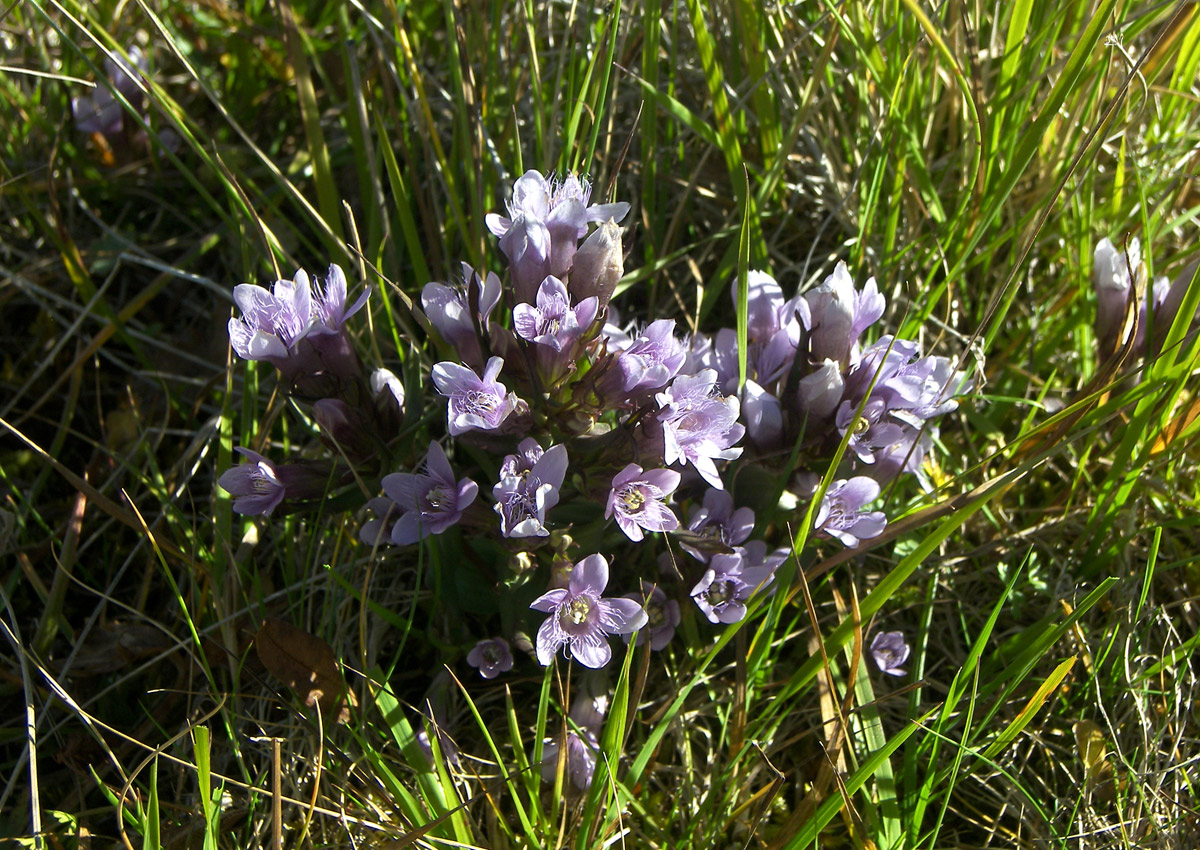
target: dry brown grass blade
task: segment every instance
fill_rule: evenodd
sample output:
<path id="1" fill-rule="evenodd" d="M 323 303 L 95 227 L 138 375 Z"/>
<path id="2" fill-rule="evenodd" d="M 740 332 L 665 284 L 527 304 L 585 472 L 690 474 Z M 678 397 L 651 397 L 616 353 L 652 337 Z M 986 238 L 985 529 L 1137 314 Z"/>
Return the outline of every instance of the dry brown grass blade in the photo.
<path id="1" fill-rule="evenodd" d="M 1176 413 L 1177 414 L 1157 436 L 1150 450 L 1150 455 L 1153 456 L 1161 453 L 1171 446 L 1184 432 L 1188 430 L 1200 415 L 1200 399 L 1195 399 Z"/>

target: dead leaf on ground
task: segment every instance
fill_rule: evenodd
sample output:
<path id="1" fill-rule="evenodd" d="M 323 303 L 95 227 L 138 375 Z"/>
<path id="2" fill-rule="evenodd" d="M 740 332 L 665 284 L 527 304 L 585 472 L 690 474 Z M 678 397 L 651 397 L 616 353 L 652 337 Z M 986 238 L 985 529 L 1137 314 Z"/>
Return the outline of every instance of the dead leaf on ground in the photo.
<path id="1" fill-rule="evenodd" d="M 326 717 L 335 716 L 338 723 L 346 723 L 349 718 L 349 707 L 358 705 L 354 692 L 347 689 L 332 648 L 327 642 L 284 621 L 274 618 L 267 618 L 255 636 L 256 653 L 268 672 L 288 685 L 311 707 L 319 707 Z"/>

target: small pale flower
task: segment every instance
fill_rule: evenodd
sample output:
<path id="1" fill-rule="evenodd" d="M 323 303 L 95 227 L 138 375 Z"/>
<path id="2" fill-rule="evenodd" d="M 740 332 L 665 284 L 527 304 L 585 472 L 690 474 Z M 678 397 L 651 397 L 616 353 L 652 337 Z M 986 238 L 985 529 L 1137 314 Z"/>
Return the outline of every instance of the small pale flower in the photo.
<path id="1" fill-rule="evenodd" d="M 705 573 L 690 594 L 698 607 L 712 623 L 730 624 L 742 620 L 747 612 L 746 603 L 758 588 L 769 586 L 774 579 L 774 573 L 782 559 L 773 557 L 760 563 L 742 547 L 729 554 L 718 554 L 713 556 Z"/>
<path id="2" fill-rule="evenodd" d="M 906 641 L 902 632 L 898 631 L 877 633 L 873 639 L 870 648 L 871 655 L 880 671 L 886 674 L 899 677 L 907 673 L 902 667 L 910 655 L 910 648 Z"/>
<path id="3" fill-rule="evenodd" d="M 467 662 L 473 667 L 477 668 L 484 679 L 495 679 L 499 674 L 511 670 L 513 666 L 513 658 L 510 647 L 507 641 L 501 638 L 494 638 L 479 641 L 467 655 Z"/>
<path id="4" fill-rule="evenodd" d="M 494 508 L 500 517 L 502 535 L 507 537 L 549 536 L 549 530 L 545 527 L 546 513 L 558 503 L 560 489 L 564 480 L 568 462 L 566 448 L 562 445 L 554 446 L 544 452 L 534 438 L 525 438 L 518 447 L 522 454 L 506 456 L 501 468 L 501 481 L 493 487 L 493 496 L 496 501 Z"/>
<path id="5" fill-rule="evenodd" d="M 580 337 L 591 325 L 597 314 L 597 301 L 595 297 L 586 298 L 572 308 L 566 285 L 555 276 L 547 276 L 540 285 L 536 299 L 536 306 L 522 303 L 515 306 L 513 312 L 513 326 L 519 336 L 540 346 L 546 346 L 556 352 L 569 351 Z"/>
<path id="6" fill-rule="evenodd" d="M 284 500 L 285 488 L 273 463 L 261 455 L 246 448 L 236 447 L 236 451 L 245 457 L 249 462 L 226 470 L 218 480 L 218 485 L 234 496 L 233 511 L 244 515 L 268 515 Z"/>
<path id="7" fill-rule="evenodd" d="M 641 592 L 637 594 L 627 594 L 626 597 L 641 604 L 648 618 L 645 629 L 638 632 L 637 645 L 642 645 L 649 641 L 652 651 L 660 651 L 670 642 L 681 619 L 678 602 L 668 599 L 664 591 L 654 583 L 641 580 Z M 632 636 L 627 634 L 623 637 L 626 643 L 631 642 Z"/>
<path id="8" fill-rule="evenodd" d="M 858 546 L 861 540 L 878 536 L 887 525 L 886 515 L 880 511 L 865 511 L 864 506 L 878 497 L 881 489 L 877 481 L 865 476 L 858 476 L 853 478 L 834 481 L 827 490 L 814 522 L 814 528 L 838 539 L 846 546 L 852 548 Z"/>
<path id="9" fill-rule="evenodd" d="M 391 539 L 394 544 L 401 545 L 411 544 L 432 534 L 440 534 L 458 522 L 464 510 L 475 500 L 478 490 L 477 484 L 466 477 L 455 483 L 453 471 L 441 446 L 431 441 L 424 465 L 426 471 L 419 473 L 395 473 L 383 477 L 382 485 L 386 494 L 403 512 L 392 528 Z"/>
<path id="10" fill-rule="evenodd" d="M 726 490 L 709 489 L 705 494 L 702 505 L 693 509 L 689 517 L 687 528 L 696 534 L 727 547 L 735 547 L 745 542 L 753 530 L 755 522 L 754 512 L 749 507 L 733 508 L 733 496 Z M 714 553 L 705 551 L 681 538 L 681 546 L 700 561 L 707 561 Z"/>
<path id="11" fill-rule="evenodd" d="M 645 471 L 635 464 L 630 464 L 614 477 L 607 502 L 605 519 L 615 516 L 620 529 L 633 541 L 641 541 L 644 536 L 644 531 L 657 532 L 671 531 L 679 527 L 679 520 L 664 501 L 680 483 L 680 474 L 671 470 L 659 469 Z"/>
<path id="12" fill-rule="evenodd" d="M 517 399 L 514 393 L 507 392 L 504 386 L 496 380 L 504 362 L 502 358 L 493 357 L 488 360 L 482 379 L 471 369 L 463 365 L 447 361 L 436 364 L 432 371 L 432 379 L 439 393 L 448 398 L 448 430 L 453 437 L 471 430 L 496 430 L 516 407 Z"/>
<path id="13" fill-rule="evenodd" d="M 664 462 L 669 465 L 679 462 L 691 463 L 705 480 L 714 488 L 724 489 L 714 461 L 734 459 L 741 455 L 743 449 L 732 447 L 745 433 L 745 427 L 737 423 L 741 405 L 736 397 L 721 395 L 716 387 L 716 371 L 707 368 L 695 376 L 677 376 L 668 389 L 655 395 L 661 410 L 659 417 L 664 433 Z"/>
<path id="14" fill-rule="evenodd" d="M 602 594 L 608 583 L 609 569 L 607 560 L 597 553 L 580 560 L 570 572 L 567 588 L 552 589 L 533 602 L 530 608 L 550 614 L 538 630 L 536 641 L 537 658 L 543 666 L 548 666 L 560 648 L 567 646 L 572 656 L 585 666 L 592 668 L 604 667 L 611 658 L 611 649 L 606 639 L 609 634 L 629 634 L 647 624 L 647 614 L 637 602 L 623 598 L 603 598 Z"/>
<path id="15" fill-rule="evenodd" d="M 641 392 L 652 391 L 663 387 L 677 374 L 687 356 L 687 351 L 682 342 L 673 336 L 675 322 L 671 318 L 653 321 L 630 346 L 620 353 L 618 360 L 623 393 L 630 396 Z"/>
<path id="16" fill-rule="evenodd" d="M 499 277 L 490 271 L 483 278 L 468 264 L 462 263 L 463 282 L 451 285 L 435 282 L 428 283 L 422 290 L 422 305 L 426 315 L 442 337 L 454 347 L 462 361 L 473 367 L 483 367 L 483 357 L 478 334 L 488 330 L 490 316 L 500 299 L 502 290 Z M 472 300 L 476 303 L 472 313 Z"/>

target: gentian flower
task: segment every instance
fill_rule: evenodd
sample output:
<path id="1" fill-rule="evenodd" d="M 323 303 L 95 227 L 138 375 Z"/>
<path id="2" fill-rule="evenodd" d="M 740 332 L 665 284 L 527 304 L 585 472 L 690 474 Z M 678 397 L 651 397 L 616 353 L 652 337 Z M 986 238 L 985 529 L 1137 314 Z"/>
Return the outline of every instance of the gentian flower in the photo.
<path id="1" fill-rule="evenodd" d="M 746 423 L 746 433 L 750 440 L 761 450 L 766 451 L 780 447 L 783 430 L 783 412 L 780 400 L 753 380 L 747 380 L 742 391 L 741 415 Z"/>
<path id="2" fill-rule="evenodd" d="M 393 473 L 384 477 L 381 482 L 385 493 L 403 512 L 392 529 L 391 539 L 394 544 L 403 545 L 414 543 L 432 534 L 440 534 L 458 522 L 464 510 L 476 499 L 478 485 L 466 477 L 455 483 L 453 471 L 443 450 L 437 442 L 431 442 L 424 463 L 425 471 L 420 473 Z"/>
<path id="3" fill-rule="evenodd" d="M 773 583 L 775 571 L 782 560 L 774 557 L 757 564 L 753 555 L 741 546 L 729 554 L 715 554 L 709 562 L 707 570 L 690 594 L 699 608 L 711 622 L 729 624 L 742 620 L 746 614 L 746 603 L 756 590 Z"/>
<path id="4" fill-rule="evenodd" d="M 448 398 L 448 429 L 451 436 L 457 436 L 474 429 L 483 430 L 496 430 L 516 407 L 517 397 L 496 380 L 504 362 L 502 358 L 493 357 L 488 360 L 482 379 L 471 369 L 463 365 L 447 361 L 436 364 L 432 370 L 432 379 L 439 393 Z"/>
<path id="5" fill-rule="evenodd" d="M 899 677 L 905 675 L 906 671 L 901 667 L 910 656 L 910 647 L 905 641 L 903 633 L 899 631 L 877 633 L 873 639 L 870 648 L 871 654 L 879 670 L 886 674 Z"/>
<path id="6" fill-rule="evenodd" d="M 456 351 L 463 362 L 474 368 L 483 368 L 483 354 L 480 346 L 479 333 L 488 331 L 490 315 L 500 300 L 502 290 L 499 277 L 490 271 L 482 278 L 468 263 L 462 263 L 463 282 L 452 286 L 437 282 L 428 283 L 422 290 L 422 305 L 425 313 L 438 332 Z M 472 299 L 475 303 L 475 312 L 472 314 Z"/>
<path id="7" fill-rule="evenodd" d="M 331 265 L 324 286 L 311 284 L 308 276 L 302 269 L 297 271 L 293 280 L 278 280 L 269 291 L 254 284 L 240 284 L 234 288 L 233 299 L 244 315 L 229 320 L 228 329 L 232 348 L 242 359 L 272 362 L 289 381 L 326 372 L 342 378 L 352 377 L 359 372 L 359 363 L 342 328 L 343 324 L 365 304 L 370 290 L 366 290 L 348 310 L 345 306 L 347 292 L 345 275 L 337 265 Z"/>
<path id="8" fill-rule="evenodd" d="M 1130 238 L 1127 252 L 1118 250 L 1106 236 L 1096 246 L 1093 258 L 1093 283 L 1097 298 L 1095 332 L 1102 352 L 1113 352 L 1119 347 L 1121 330 L 1129 301 L 1136 296 L 1133 279 L 1129 268 L 1142 273 L 1140 241 L 1137 237 Z M 1144 337 L 1144 327 L 1139 326 L 1139 333 Z"/>
<path id="9" fill-rule="evenodd" d="M 284 500 L 285 488 L 273 463 L 261 455 L 243 447 L 234 449 L 250 461 L 227 470 L 219 477 L 217 484 L 235 497 L 232 507 L 235 512 L 245 515 L 268 515 Z"/>
<path id="10" fill-rule="evenodd" d="M 664 591 L 654 583 L 641 580 L 641 592 L 637 594 L 627 594 L 626 598 L 633 600 L 642 606 L 648 618 L 646 628 L 638 632 L 636 645 L 642 645 L 649 640 L 651 651 L 660 651 L 670 642 L 681 619 L 679 604 L 674 600 L 668 599 Z M 626 634 L 623 639 L 627 644 L 631 641 L 632 635 Z"/>
<path id="11" fill-rule="evenodd" d="M 560 490 L 565 476 L 568 460 L 565 446 L 557 444 L 544 452 L 534 438 L 527 438 L 518 445 L 520 455 L 507 455 L 502 465 L 500 482 L 493 487 L 493 495 L 496 500 L 494 508 L 501 520 L 501 530 L 504 537 L 548 536 L 549 532 L 545 525 L 546 513 L 558 503 Z"/>
<path id="12" fill-rule="evenodd" d="M 861 540 L 878 536 L 887 525 L 886 515 L 880 511 L 865 511 L 864 506 L 878 497 L 881 489 L 879 483 L 865 475 L 834 481 L 827 490 L 815 517 L 814 529 L 834 537 L 850 548 L 858 546 Z"/>
<path id="13" fill-rule="evenodd" d="M 707 482 L 716 489 L 724 489 L 714 460 L 734 459 L 741 455 L 742 449 L 732 447 L 745 433 L 745 427 L 737 423 L 741 405 L 735 396 L 722 397 L 716 389 L 716 371 L 707 368 L 695 376 L 677 376 L 668 389 L 655 395 L 661 410 L 659 417 L 664 433 L 664 463 L 690 462 Z"/>
<path id="14" fill-rule="evenodd" d="M 550 590 L 534 601 L 530 608 L 551 614 L 538 629 L 536 641 L 537 657 L 542 666 L 548 666 L 559 649 L 566 645 L 579 663 L 591 668 L 601 668 L 611 660 L 611 649 L 606 639 L 607 635 L 632 633 L 647 623 L 647 614 L 637 602 L 623 598 L 605 598 L 601 596 L 608 583 L 609 568 L 604 556 L 593 554 L 578 562 L 571 571 L 566 589 L 558 588 Z"/>
<path id="15" fill-rule="evenodd" d="M 606 506 L 605 519 L 610 518 L 615 514 L 618 525 L 632 541 L 641 541 L 644 536 L 643 530 L 654 532 L 670 531 L 679 527 L 678 519 L 664 502 L 680 483 L 680 474 L 671 470 L 659 469 L 645 471 L 635 464 L 630 464 L 614 477 Z"/>
<path id="16" fill-rule="evenodd" d="M 755 521 L 754 513 L 748 506 L 733 510 L 733 496 L 726 490 L 709 489 L 705 494 L 702 505 L 693 509 L 689 517 L 687 529 L 700 536 L 711 539 L 727 547 L 735 547 L 747 540 L 753 529 Z M 681 538 L 680 542 L 685 551 L 702 561 L 708 561 L 713 552 L 705 552 Z"/>
<path id="17" fill-rule="evenodd" d="M 121 135 L 124 129 L 124 113 L 121 105 L 109 88 L 98 84 L 90 94 L 72 98 L 71 109 L 77 130 L 85 134 L 99 133 L 110 140 Z M 103 64 L 105 75 L 115 90 L 137 111 L 141 112 L 144 102 L 144 93 L 138 82 L 148 68 L 149 59 L 136 44 L 127 50 L 131 64 L 115 52 L 106 55 Z"/>
<path id="18" fill-rule="evenodd" d="M 619 354 L 617 364 L 621 379 L 621 390 L 629 397 L 641 392 L 656 390 L 664 386 L 677 374 L 687 356 L 685 346 L 673 336 L 675 322 L 671 318 L 653 321 L 633 343 Z"/>
<path id="19" fill-rule="evenodd" d="M 569 715 L 580 731 L 570 728 L 566 731 L 566 768 L 572 784 L 579 791 L 586 790 L 590 785 L 594 774 L 599 746 L 597 737 L 603 722 L 604 709 L 600 706 L 607 700 L 579 697 L 573 704 Z M 544 744 L 541 770 L 543 781 L 553 782 L 556 774 L 560 748 L 559 739 L 547 738 Z"/>
<path id="20" fill-rule="evenodd" d="M 235 512 L 245 515 L 268 515 L 285 499 L 301 500 L 319 498 L 327 490 L 332 469 L 324 463 L 310 463 L 277 465 L 261 455 L 243 447 L 235 447 L 236 451 L 250 461 L 226 470 L 218 480 L 217 484 L 235 497 L 232 506 Z"/>
<path id="21" fill-rule="evenodd" d="M 540 285 L 536 300 L 536 306 L 522 303 L 515 306 L 513 312 L 513 326 L 520 337 L 558 352 L 568 350 L 586 329 L 592 324 L 597 312 L 597 302 L 595 297 L 585 299 L 575 306 L 571 306 L 566 286 L 557 277 L 547 276 Z"/>
<path id="22" fill-rule="evenodd" d="M 568 288 L 577 303 L 593 296 L 597 299 L 598 310 L 608 306 L 617 284 L 624 273 L 622 235 L 622 229 L 610 218 L 603 222 L 584 242 L 575 255 L 569 277 Z"/>
<path id="23" fill-rule="evenodd" d="M 513 658 L 508 642 L 501 638 L 494 638 L 479 641 L 467 655 L 467 662 L 473 667 L 479 669 L 481 676 L 486 679 L 492 679 L 513 668 Z"/>
<path id="24" fill-rule="evenodd" d="M 862 332 L 882 316 L 886 303 L 873 278 L 868 279 L 861 292 L 857 291 L 844 262 L 839 262 L 832 273 L 822 285 L 804 294 L 810 310 L 812 324 L 808 340 L 810 356 L 818 363 L 830 359 L 845 364 L 851 363 L 854 346 Z"/>

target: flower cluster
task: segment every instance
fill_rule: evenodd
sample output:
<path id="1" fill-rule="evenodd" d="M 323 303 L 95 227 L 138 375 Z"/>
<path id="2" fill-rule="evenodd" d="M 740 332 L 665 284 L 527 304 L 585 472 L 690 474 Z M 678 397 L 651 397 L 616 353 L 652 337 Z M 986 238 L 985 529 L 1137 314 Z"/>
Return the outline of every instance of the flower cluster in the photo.
<path id="1" fill-rule="evenodd" d="M 858 289 L 842 263 L 817 287 L 788 298 L 769 273 L 749 274 L 747 373 L 741 381 L 737 333 L 731 328 L 685 337 L 671 318 L 619 326 L 611 301 L 624 268 L 621 226 L 628 203 L 593 204 L 589 181 L 573 175 L 553 180 L 533 170 L 516 180 L 505 215 L 490 214 L 486 221 L 508 263 L 507 278 L 463 264 L 455 282 L 425 284 L 420 301 L 437 357 L 428 370 L 406 363 L 406 382 L 381 369 L 366 377 L 346 327 L 367 298 L 365 290 L 349 307 L 347 280 L 336 265 L 321 283 L 301 272 L 266 289 L 244 283 L 233 291 L 242 315 L 229 321 L 230 344 L 240 357 L 274 364 L 297 403 L 306 404 L 337 457 L 318 469 L 325 492 L 379 482 L 359 538 L 374 548 L 419 544 L 452 557 L 432 559 L 443 587 L 491 579 L 497 601 L 461 618 L 461 657 L 487 680 L 516 668 L 522 646 L 544 666 L 564 657 L 593 670 L 611 663 L 615 637 L 655 652 L 667 650 L 686 616 L 720 626 L 740 622 L 781 583 L 777 575 L 792 553 L 778 505 L 814 497 L 811 482 L 836 465 L 832 483 L 813 510 L 815 537 L 855 548 L 883 533 L 888 517 L 872 503 L 903 474 L 920 475 L 937 433 L 937 419 L 954 409 L 971 382 L 945 357 L 924 355 L 916 343 L 884 334 L 866 338 L 887 307 L 874 279 Z M 316 497 L 295 472 L 242 449 L 248 461 L 219 479 L 242 514 L 301 508 Z M 576 727 L 548 745 L 543 771 L 556 764 L 561 745 L 573 786 L 586 788 L 596 761 L 595 718 L 571 710 Z M 461 565 L 466 549 L 501 554 L 500 563 Z M 790 455 L 798 462 L 783 472 L 778 458 Z M 488 618 L 483 634 L 471 632 L 479 617 Z"/>

